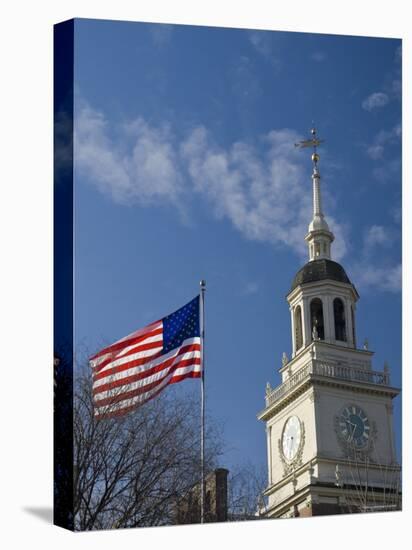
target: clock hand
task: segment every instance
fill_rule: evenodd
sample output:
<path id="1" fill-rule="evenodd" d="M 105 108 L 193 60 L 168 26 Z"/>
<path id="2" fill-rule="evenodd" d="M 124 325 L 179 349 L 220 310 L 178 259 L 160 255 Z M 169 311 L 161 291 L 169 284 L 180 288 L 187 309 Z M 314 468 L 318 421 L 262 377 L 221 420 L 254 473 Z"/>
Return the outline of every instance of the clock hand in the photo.
<path id="1" fill-rule="evenodd" d="M 350 435 L 351 436 L 350 438 L 351 442 L 353 440 L 355 431 L 357 427 L 357 424 L 351 422 L 347 422 L 353 427 L 352 430 L 352 431 Z"/>

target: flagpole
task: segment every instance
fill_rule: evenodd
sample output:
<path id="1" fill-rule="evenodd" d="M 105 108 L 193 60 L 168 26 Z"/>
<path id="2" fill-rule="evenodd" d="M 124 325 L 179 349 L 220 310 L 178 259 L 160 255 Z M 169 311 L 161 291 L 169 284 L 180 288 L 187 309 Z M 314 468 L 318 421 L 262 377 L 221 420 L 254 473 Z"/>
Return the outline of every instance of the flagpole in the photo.
<path id="1" fill-rule="evenodd" d="M 201 503 L 201 513 L 200 522 L 204 524 L 205 485 L 204 459 L 205 449 L 205 388 L 204 386 L 205 378 L 205 316 L 204 299 L 206 288 L 206 280 L 200 280 L 200 326 L 201 348 L 201 435 L 201 493 L 200 497 Z"/>

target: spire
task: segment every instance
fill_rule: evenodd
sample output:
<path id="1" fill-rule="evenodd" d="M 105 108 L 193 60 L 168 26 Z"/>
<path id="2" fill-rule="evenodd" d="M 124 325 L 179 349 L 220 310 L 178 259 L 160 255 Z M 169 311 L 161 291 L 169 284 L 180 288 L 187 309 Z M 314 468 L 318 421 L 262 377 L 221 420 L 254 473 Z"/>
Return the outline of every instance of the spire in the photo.
<path id="1" fill-rule="evenodd" d="M 312 127 L 311 132 L 312 136 L 311 139 L 301 141 L 294 146 L 301 148 L 313 147 L 313 152 L 311 157 L 313 165 L 312 179 L 313 183 L 313 217 L 308 228 L 308 233 L 305 238 L 308 245 L 309 255 L 309 260 L 326 259 L 331 259 L 330 250 L 331 244 L 334 240 L 334 236 L 330 230 L 323 213 L 320 182 L 321 176 L 318 168 L 318 164 L 320 157 L 317 152 L 317 148 L 324 140 L 317 139 L 316 129 Z"/>

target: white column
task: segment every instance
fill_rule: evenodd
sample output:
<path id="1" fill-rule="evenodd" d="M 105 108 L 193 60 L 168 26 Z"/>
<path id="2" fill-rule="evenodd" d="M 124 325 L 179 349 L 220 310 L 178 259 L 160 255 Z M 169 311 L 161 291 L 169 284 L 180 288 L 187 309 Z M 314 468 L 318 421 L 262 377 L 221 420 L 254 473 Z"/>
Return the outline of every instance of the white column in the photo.
<path id="1" fill-rule="evenodd" d="M 393 463 L 397 462 L 396 461 L 395 442 L 394 438 L 393 425 L 393 405 L 392 403 L 388 403 L 387 405 L 386 403 L 386 412 L 388 423 L 388 427 L 390 447 L 391 461 Z"/>
<path id="2" fill-rule="evenodd" d="M 294 316 L 294 309 L 291 305 L 290 309 L 291 315 L 291 321 L 292 341 L 292 357 L 294 357 L 296 353 L 296 339 L 295 335 Z"/>
<path id="3" fill-rule="evenodd" d="M 351 320 L 353 329 L 352 331 L 352 335 L 354 347 L 356 350 L 357 345 L 356 336 L 356 304 L 354 301 L 351 305 Z M 352 308 L 353 310 L 353 318 L 352 315 Z"/>
<path id="4" fill-rule="evenodd" d="M 333 296 L 327 295 L 323 298 L 324 308 L 324 312 L 325 334 L 325 340 L 329 342 L 334 342 L 335 340 L 334 318 L 333 311 Z"/>
<path id="5" fill-rule="evenodd" d="M 272 429 L 271 425 L 266 427 L 267 441 L 267 447 L 268 469 L 268 483 L 269 487 L 271 485 L 273 481 L 272 468 L 272 436 L 271 438 L 272 433 Z"/>
<path id="6" fill-rule="evenodd" d="M 347 342 L 350 347 L 355 347 L 353 339 L 353 328 L 352 324 L 351 303 L 350 301 L 347 297 L 344 301 L 345 312 L 345 316 L 346 332 Z"/>
<path id="7" fill-rule="evenodd" d="M 311 332 L 310 311 L 309 300 L 305 297 L 302 302 L 302 307 L 303 309 L 302 313 L 303 321 L 303 337 L 304 345 L 306 346 L 310 344 L 312 340 Z"/>

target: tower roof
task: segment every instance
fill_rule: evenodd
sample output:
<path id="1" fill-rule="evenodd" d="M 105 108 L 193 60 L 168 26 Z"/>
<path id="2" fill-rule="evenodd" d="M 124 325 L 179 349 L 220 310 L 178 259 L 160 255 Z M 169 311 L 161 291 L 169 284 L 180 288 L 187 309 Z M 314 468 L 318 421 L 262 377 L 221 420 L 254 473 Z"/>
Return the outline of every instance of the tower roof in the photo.
<path id="1" fill-rule="evenodd" d="M 324 259 L 312 260 L 305 264 L 296 274 L 292 282 L 290 291 L 294 290 L 297 286 L 323 280 L 330 280 L 350 284 L 353 286 L 343 267 L 338 262 L 323 258 Z"/>

